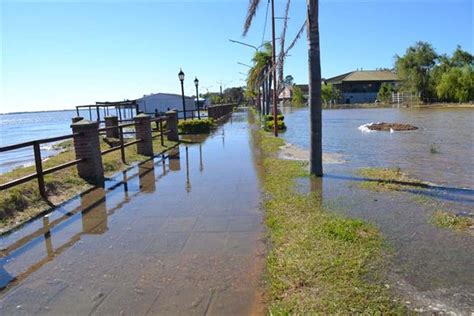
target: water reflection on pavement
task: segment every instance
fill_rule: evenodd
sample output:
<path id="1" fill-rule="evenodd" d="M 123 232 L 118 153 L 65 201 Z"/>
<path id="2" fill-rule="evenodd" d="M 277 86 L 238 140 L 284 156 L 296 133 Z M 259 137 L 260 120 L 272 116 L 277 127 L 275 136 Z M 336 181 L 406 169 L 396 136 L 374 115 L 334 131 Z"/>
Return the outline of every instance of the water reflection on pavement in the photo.
<path id="1" fill-rule="evenodd" d="M 123 172 L 106 182 L 106 188 L 96 188 L 60 206 L 53 212 L 28 224 L 11 234 L 1 238 L 0 285 L 3 289 L 0 300 L 0 314 L 31 314 L 35 313 L 58 314 L 188 314 L 241 315 L 261 312 L 258 285 L 263 265 L 262 215 L 259 206 L 260 193 L 250 147 L 246 113 L 236 113 L 233 118 L 206 139 L 188 139 L 165 156 L 155 158 Z"/>

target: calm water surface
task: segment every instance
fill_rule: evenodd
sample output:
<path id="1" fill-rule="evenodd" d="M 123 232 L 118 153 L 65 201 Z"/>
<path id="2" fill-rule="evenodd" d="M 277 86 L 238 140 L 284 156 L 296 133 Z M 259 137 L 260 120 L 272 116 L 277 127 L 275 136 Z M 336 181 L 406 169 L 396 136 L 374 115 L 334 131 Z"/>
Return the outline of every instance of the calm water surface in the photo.
<path id="1" fill-rule="evenodd" d="M 75 116 L 75 111 L 58 111 L 56 112 L 22 113 L 18 114 L 6 114 L 0 115 L 0 146 L 4 146 L 38 139 L 71 134 L 70 126 L 72 117 Z M 0 174 L 19 166 L 31 164 L 34 160 L 33 150 L 31 146 L 17 150 L 1 153 L 0 156 Z M 53 155 L 57 152 L 52 148 L 52 144 L 44 144 L 40 147 L 43 158 Z"/>
<path id="2" fill-rule="evenodd" d="M 76 110 L 68 110 L 64 111 L 38 112 L 8 114 L 0 114 L 0 147 L 39 139 L 65 135 L 72 133 L 70 126 L 72 117 L 76 116 Z M 8 171 L 20 166 L 29 165 L 34 163 L 34 156 L 32 146 L 11 151 L 0 154 L 0 174 Z M 54 149 L 52 143 L 48 143 L 41 145 L 41 153 L 43 159 L 51 156 L 59 152 Z M 81 110 L 78 114 L 87 119 L 96 120 L 96 115 L 94 111 Z M 111 109 L 109 115 L 116 115 L 115 109 Z M 124 118 L 129 118 L 124 113 Z"/>
<path id="3" fill-rule="evenodd" d="M 474 188 L 474 109 L 353 109 L 327 110 L 323 111 L 323 151 L 342 154 L 350 167 L 399 167 L 403 170 L 420 179 L 441 185 L 457 187 Z M 289 128 L 283 137 L 289 142 L 309 150 L 309 114 L 307 108 L 294 110 L 287 107 L 285 120 Z M 396 122 L 416 125 L 420 130 L 404 132 L 379 132 L 363 133 L 357 128 L 365 123 L 382 122 Z M 438 147 L 440 153 L 432 154 L 430 150 L 432 144 Z"/>

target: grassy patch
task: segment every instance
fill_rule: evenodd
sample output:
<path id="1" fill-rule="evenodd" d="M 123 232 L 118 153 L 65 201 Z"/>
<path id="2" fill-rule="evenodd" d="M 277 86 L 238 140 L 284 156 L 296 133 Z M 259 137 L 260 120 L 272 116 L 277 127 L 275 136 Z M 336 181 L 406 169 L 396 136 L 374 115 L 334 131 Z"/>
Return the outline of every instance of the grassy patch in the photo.
<path id="1" fill-rule="evenodd" d="M 73 166 L 45 176 L 45 183 L 49 201 L 45 201 L 40 195 L 37 186 L 37 180 L 35 179 L 4 191 L 0 196 L 0 228 L 5 229 L 22 222 L 50 208 L 50 203 L 54 204 L 58 204 L 82 192 L 92 186 L 79 177 L 75 166 Z M 106 176 L 109 176 L 118 171 L 129 167 L 129 163 L 143 161 L 149 158 L 136 153 L 136 146 L 130 146 L 125 149 L 127 164 L 122 162 L 121 157 L 120 150 L 108 154 L 102 157 Z M 43 169 L 49 168 L 75 159 L 75 155 L 72 141 L 68 140 L 54 146 L 65 150 L 43 162 Z M 0 183 L 4 183 L 36 172 L 34 166 L 21 167 L 0 175 Z M 177 143 L 165 141 L 165 146 L 160 146 L 159 137 L 153 141 L 154 152 L 158 153 Z M 104 150 L 110 148 L 102 139 L 101 142 L 101 149 Z"/>
<path id="2" fill-rule="evenodd" d="M 190 120 L 185 120 L 179 121 L 178 126 L 180 133 L 185 134 L 200 134 L 209 133 L 214 126 L 214 120 L 212 119 L 192 119 Z"/>
<path id="3" fill-rule="evenodd" d="M 474 226 L 474 219 L 467 217 L 461 217 L 451 213 L 439 210 L 434 212 L 431 221 L 434 225 L 441 228 L 445 228 L 460 231 L 466 231 L 470 229 Z"/>
<path id="4" fill-rule="evenodd" d="M 424 186 L 423 182 L 417 179 L 409 177 L 406 173 L 402 172 L 400 168 L 362 168 L 357 171 L 358 175 L 369 180 L 359 183 L 359 187 L 370 190 L 379 192 L 384 191 L 402 191 L 409 188 Z"/>
<path id="5" fill-rule="evenodd" d="M 267 270 L 268 296 L 270 313 L 276 315 L 299 314 L 315 314 L 394 313 L 400 311 L 400 306 L 393 301 L 385 287 L 380 283 L 383 260 L 383 250 L 381 237 L 375 228 L 362 221 L 339 216 L 322 206 L 321 198 L 318 192 L 300 193 L 295 189 L 295 179 L 307 175 L 306 163 L 302 162 L 278 159 L 276 154 L 283 141 L 262 131 L 254 131 L 255 146 L 261 150 L 258 156 L 263 160 L 261 173 L 265 199 L 264 203 L 266 223 L 269 229 L 269 238 L 272 246 L 267 258 Z"/>

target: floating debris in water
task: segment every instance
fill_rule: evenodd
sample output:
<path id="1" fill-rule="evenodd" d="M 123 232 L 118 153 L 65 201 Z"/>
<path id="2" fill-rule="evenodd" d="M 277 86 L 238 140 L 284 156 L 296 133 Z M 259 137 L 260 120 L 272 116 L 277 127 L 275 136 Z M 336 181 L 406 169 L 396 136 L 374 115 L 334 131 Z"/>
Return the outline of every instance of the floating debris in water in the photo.
<path id="1" fill-rule="evenodd" d="M 395 131 L 409 131 L 416 130 L 419 128 L 418 127 L 408 124 L 395 123 L 377 122 L 372 122 L 370 123 L 364 124 L 358 127 L 359 130 L 364 133 L 367 133 L 375 131 L 386 131 L 392 133 Z"/>

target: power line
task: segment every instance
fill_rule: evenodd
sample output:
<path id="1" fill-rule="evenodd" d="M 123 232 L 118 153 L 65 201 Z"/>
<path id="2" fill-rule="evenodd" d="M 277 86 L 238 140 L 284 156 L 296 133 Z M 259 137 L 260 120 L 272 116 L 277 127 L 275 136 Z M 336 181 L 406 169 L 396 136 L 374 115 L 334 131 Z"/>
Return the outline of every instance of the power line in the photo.
<path id="1" fill-rule="evenodd" d="M 267 5 L 266 11 L 265 20 L 263 31 L 262 39 L 261 44 L 263 47 L 265 37 L 267 21 L 269 8 L 270 0 L 268 0 Z"/>

